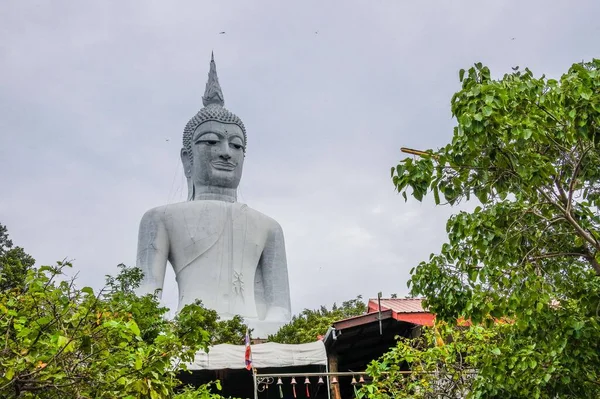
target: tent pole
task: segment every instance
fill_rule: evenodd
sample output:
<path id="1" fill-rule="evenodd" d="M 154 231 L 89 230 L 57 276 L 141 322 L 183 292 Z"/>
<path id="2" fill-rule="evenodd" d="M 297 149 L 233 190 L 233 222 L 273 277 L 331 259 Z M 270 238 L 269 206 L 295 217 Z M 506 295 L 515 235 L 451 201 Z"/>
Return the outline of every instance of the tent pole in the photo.
<path id="1" fill-rule="evenodd" d="M 325 366 L 326 367 L 327 379 L 327 387 L 328 399 L 331 399 L 331 392 L 330 383 L 329 370 L 328 361 Z"/>
<path id="2" fill-rule="evenodd" d="M 253 377 L 254 389 L 254 399 L 258 399 L 258 394 L 257 377 L 257 372 L 256 368 L 253 368 L 253 372 L 252 373 Z"/>

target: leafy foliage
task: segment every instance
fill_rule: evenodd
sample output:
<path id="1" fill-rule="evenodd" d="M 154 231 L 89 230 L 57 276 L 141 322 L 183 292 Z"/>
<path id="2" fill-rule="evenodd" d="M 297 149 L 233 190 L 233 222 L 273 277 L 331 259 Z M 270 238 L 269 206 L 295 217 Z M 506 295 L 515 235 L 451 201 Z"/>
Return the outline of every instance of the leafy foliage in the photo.
<path id="1" fill-rule="evenodd" d="M 316 341 L 319 336 L 323 336 L 335 321 L 354 316 L 360 315 L 366 313 L 366 306 L 362 299 L 362 295 L 355 298 L 344 302 L 339 307 L 334 303 L 329 311 L 324 305 L 319 309 L 313 310 L 305 309 L 299 315 L 294 315 L 289 323 L 281 327 L 277 333 L 268 337 L 268 341 L 281 343 L 294 344 L 307 343 Z"/>
<path id="2" fill-rule="evenodd" d="M 452 97 L 452 112 L 458 123 L 451 143 L 416 160 L 408 158 L 392 169 L 392 180 L 405 199 L 408 192 L 420 201 L 431 192 L 437 204 L 442 196 L 451 205 L 476 196 L 480 203 L 473 212 L 460 212 L 447 221 L 448 241 L 439 252 L 413 269 L 410 282 L 412 295 L 425 295 L 429 309 L 450 323 L 461 317 L 489 326 L 501 317 L 512 322 L 505 325 L 495 348 L 477 353 L 478 374 L 470 397 L 600 397 L 600 213 L 600 59 L 574 65 L 559 79 L 535 78 L 530 70 L 512 72 L 499 79 L 492 79 L 489 69 L 480 64 L 460 74 L 462 89 Z"/>
<path id="3" fill-rule="evenodd" d="M 489 351 L 489 345 L 496 341 L 501 327 L 493 330 L 477 326 L 464 329 L 456 329 L 444 323 L 433 328 L 425 328 L 420 338 L 401 338 L 395 348 L 383 356 L 380 360 L 369 365 L 366 371 L 373 380 L 362 387 L 358 394 L 359 398 L 373 398 L 377 399 L 390 398 L 432 399 L 437 398 L 459 399 L 464 398 L 474 382 L 476 367 L 483 351 Z M 410 366 L 411 374 L 407 374 L 406 365 Z"/>
<path id="4" fill-rule="evenodd" d="M 234 315 L 232 319 L 226 320 L 219 320 L 217 319 L 215 328 L 212 333 L 211 345 L 224 344 L 228 344 L 239 345 L 244 343 L 244 339 L 247 329 L 251 335 L 252 330 L 244 323 L 244 319 L 238 315 Z"/>
<path id="5" fill-rule="evenodd" d="M 180 383 L 176 375 L 185 370 L 185 363 L 192 360 L 197 350 L 206 349 L 213 339 L 210 332 L 216 330 L 216 313 L 196 304 L 185 306 L 172 321 L 164 318 L 167 309 L 160 306 L 157 298 L 151 295 L 139 297 L 132 293 L 141 280 L 141 271 L 120 265 L 121 271 L 117 277 L 107 277 L 107 287 L 98 293 L 88 286 L 78 290 L 73 281 L 66 278 L 64 270 L 71 265 L 64 263 L 54 267 L 45 266 L 29 270 L 23 287 L 0 293 L 0 335 L 3 339 L 0 351 L 0 396 L 7 398 L 198 398 L 220 398 L 205 386 L 186 390 L 180 394 L 175 393 Z"/>
<path id="6" fill-rule="evenodd" d="M 9 238 L 6 226 L 0 224 L 0 291 L 5 291 L 17 287 L 23 287 L 27 273 L 34 265 L 35 260 L 20 247 L 13 247 L 13 242 Z"/>

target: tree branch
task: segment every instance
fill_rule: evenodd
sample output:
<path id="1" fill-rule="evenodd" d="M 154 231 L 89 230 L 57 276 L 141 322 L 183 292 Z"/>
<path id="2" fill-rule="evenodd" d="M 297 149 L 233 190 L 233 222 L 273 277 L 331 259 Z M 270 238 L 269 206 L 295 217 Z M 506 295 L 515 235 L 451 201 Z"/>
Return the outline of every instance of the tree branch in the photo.
<path id="1" fill-rule="evenodd" d="M 549 253 L 535 256 L 527 258 L 530 260 L 537 260 L 553 258 L 560 257 L 566 257 L 570 256 L 575 257 L 583 257 L 587 258 L 588 254 L 576 252 L 552 252 L 554 253 Z"/>
<path id="2" fill-rule="evenodd" d="M 585 231 L 573 217 L 572 214 L 559 204 L 552 201 L 550 197 L 547 193 L 540 189 L 536 190 L 555 206 L 563 215 L 566 221 L 575 229 L 577 234 L 583 239 L 593 246 L 597 251 L 600 251 L 600 246 L 597 241 L 592 235 Z M 600 276 L 600 266 L 593 255 L 590 252 L 586 257 L 596 272 L 596 274 Z"/>
<path id="3" fill-rule="evenodd" d="M 590 146 L 583 150 L 583 151 L 577 162 L 573 171 L 569 185 L 568 194 L 568 201 L 566 205 L 566 211 L 570 214 L 572 207 L 572 201 L 574 190 L 575 183 L 581 167 L 581 163 L 589 151 L 593 147 Z"/>
<path id="4" fill-rule="evenodd" d="M 597 275 L 600 276 L 600 265 L 599 263 L 592 254 L 590 254 L 586 256 L 586 258 L 591 264 L 595 270 Z"/>

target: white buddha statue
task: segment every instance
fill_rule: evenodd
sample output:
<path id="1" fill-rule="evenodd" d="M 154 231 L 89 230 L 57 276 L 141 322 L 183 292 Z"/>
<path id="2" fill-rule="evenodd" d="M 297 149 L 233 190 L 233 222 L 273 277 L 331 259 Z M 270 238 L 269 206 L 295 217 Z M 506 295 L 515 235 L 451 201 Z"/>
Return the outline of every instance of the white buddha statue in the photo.
<path id="1" fill-rule="evenodd" d="M 289 286 L 283 230 L 275 220 L 237 201 L 237 189 L 242 175 L 247 139 L 245 127 L 239 118 L 224 107 L 223 95 L 218 80 L 213 56 L 210 65 L 209 76 L 203 100 L 204 107 L 189 121 L 184 130 L 181 158 L 188 183 L 188 201 L 154 208 L 145 213 L 140 224 L 137 257 L 137 265 L 146 275 L 138 292 L 144 294 L 162 290 L 167 260 L 174 269 L 179 291 L 179 309 L 199 298 L 206 307 L 216 310 L 221 317 L 226 319 L 238 314 L 254 329 L 254 336 L 264 338 L 289 321 L 291 316 Z"/>

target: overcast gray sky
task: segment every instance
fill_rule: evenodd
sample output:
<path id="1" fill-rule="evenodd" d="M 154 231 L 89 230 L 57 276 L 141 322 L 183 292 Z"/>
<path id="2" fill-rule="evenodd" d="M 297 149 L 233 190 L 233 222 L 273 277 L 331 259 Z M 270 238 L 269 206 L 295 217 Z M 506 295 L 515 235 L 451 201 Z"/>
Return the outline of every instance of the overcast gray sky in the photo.
<path id="1" fill-rule="evenodd" d="M 409 269 L 438 249 L 445 239 L 445 219 L 457 209 L 403 201 L 390 182 L 389 171 L 402 157 L 399 147 L 436 148 L 449 142 L 455 121 L 451 119 L 449 100 L 459 88 L 458 70 L 481 60 L 498 77 L 517 65 L 530 67 L 536 74 L 558 76 L 574 62 L 600 56 L 600 1 L 306 1 L 100 1 L 3 1 L 0 14 L 0 223 L 6 224 L 14 241 L 44 265 L 66 258 L 74 260 L 80 283 L 100 288 L 105 274 L 115 272 L 117 263 L 134 264 L 139 219 L 148 208 L 185 200 L 186 187 L 179 159 L 183 126 L 199 109 L 213 49 L 227 107 L 244 119 L 248 132 L 248 148 L 239 200 L 279 221 L 285 231 L 293 312 L 357 296 L 374 297 L 378 292 L 406 294 Z M 165 302 L 175 306 L 176 288 L 172 271 L 167 276 Z"/>

